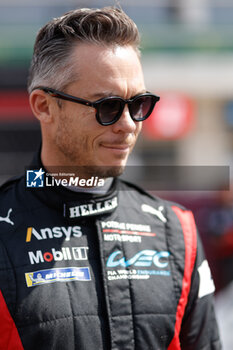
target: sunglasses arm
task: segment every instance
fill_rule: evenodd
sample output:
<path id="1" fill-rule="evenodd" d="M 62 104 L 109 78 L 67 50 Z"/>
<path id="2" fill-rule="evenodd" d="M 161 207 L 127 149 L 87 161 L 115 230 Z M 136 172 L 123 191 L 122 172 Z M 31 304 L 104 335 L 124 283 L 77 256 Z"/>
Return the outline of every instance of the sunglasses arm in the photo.
<path id="1" fill-rule="evenodd" d="M 61 93 L 61 92 L 51 88 L 43 87 L 37 88 L 41 90 L 42 90 L 46 93 L 47 93 L 52 97 L 53 97 L 69 101 L 88 106 L 96 108 L 93 105 L 93 103 L 87 100 L 76 97 L 70 95 L 65 93 Z"/>

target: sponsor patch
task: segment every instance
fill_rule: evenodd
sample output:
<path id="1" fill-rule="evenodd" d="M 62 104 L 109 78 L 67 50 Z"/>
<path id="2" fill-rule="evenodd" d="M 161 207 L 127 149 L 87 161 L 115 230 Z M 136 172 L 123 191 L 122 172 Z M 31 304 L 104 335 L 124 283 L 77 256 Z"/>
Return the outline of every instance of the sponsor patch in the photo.
<path id="1" fill-rule="evenodd" d="M 87 260 L 87 253 L 88 247 L 72 247 L 72 250 L 68 247 L 62 247 L 61 250 L 57 250 L 54 248 L 51 249 L 51 251 L 43 252 L 40 250 L 38 250 L 34 252 L 32 251 L 28 252 L 30 262 L 32 265 L 35 264 L 47 262 L 58 261 L 82 260 Z"/>
<path id="2" fill-rule="evenodd" d="M 119 280 L 126 279 L 143 280 L 147 280 L 152 276 L 170 276 L 170 271 L 164 270 L 138 270 L 134 269 L 124 270 L 123 269 L 119 270 L 107 271 L 107 276 L 108 280 Z"/>
<path id="3" fill-rule="evenodd" d="M 199 288 L 198 297 L 201 298 L 205 296 L 206 295 L 213 293 L 215 290 L 215 286 L 212 278 L 210 269 L 207 260 L 204 260 L 198 269 L 200 280 L 199 284 Z"/>
<path id="4" fill-rule="evenodd" d="M 164 208 L 163 206 L 159 206 L 158 209 L 156 209 L 151 206 L 146 204 L 142 204 L 141 206 L 141 210 L 144 212 L 149 213 L 156 216 L 164 223 L 168 222 L 167 221 L 167 220 L 163 213 Z"/>
<path id="5" fill-rule="evenodd" d="M 152 276 L 170 276 L 170 270 L 167 270 L 169 264 L 168 260 L 170 253 L 167 251 L 159 251 L 146 249 L 138 252 L 132 257 L 127 260 L 126 259 L 119 250 L 112 253 L 109 257 L 106 264 L 108 268 L 118 268 L 113 270 L 112 269 L 107 271 L 107 276 L 108 280 L 129 279 L 148 279 Z"/>
<path id="6" fill-rule="evenodd" d="M 111 236 L 115 237 L 114 241 L 115 240 L 124 241 L 118 236 L 120 235 L 129 236 L 127 235 L 144 236 L 152 236 L 152 237 L 156 236 L 156 233 L 152 233 L 150 225 L 137 224 L 113 221 L 102 221 L 101 224 L 103 234 L 104 232 L 104 239 L 107 240 L 112 240 L 114 239 L 109 239 L 107 238 Z M 140 236 L 140 240 L 132 240 L 130 241 L 141 242 L 141 238 Z M 108 235 L 105 234 L 108 233 Z M 107 239 L 105 239 L 106 236 Z"/>
<path id="7" fill-rule="evenodd" d="M 137 243 L 141 243 L 141 237 L 139 236 L 135 236 L 123 234 L 106 234 L 105 232 L 104 236 L 104 240 L 107 241 L 111 241 L 126 242 Z"/>
<path id="8" fill-rule="evenodd" d="M 2 221 L 12 225 L 14 225 L 14 222 L 10 219 L 10 215 L 12 211 L 12 209 L 11 207 L 8 211 L 7 216 L 5 217 L 1 217 L 0 215 L 0 221 Z"/>
<path id="9" fill-rule="evenodd" d="M 31 272 L 25 273 L 25 275 L 27 287 L 33 287 L 39 285 L 57 282 L 81 281 L 90 281 L 91 279 L 89 268 L 90 267 L 69 267 L 67 268 L 57 268 L 42 270 Z"/>
<path id="10" fill-rule="evenodd" d="M 106 200 L 97 202 L 92 200 L 91 202 L 88 202 L 81 205 L 75 206 L 65 206 L 65 210 L 66 214 L 69 218 L 76 218 L 89 216 L 93 216 L 113 211 L 118 205 L 117 196 L 113 196 L 115 197 Z"/>
<path id="11" fill-rule="evenodd" d="M 152 264 L 156 266 L 156 267 L 163 268 L 167 267 L 168 263 L 167 258 L 169 257 L 170 253 L 166 251 L 163 251 L 159 252 L 155 250 L 142 250 L 137 253 L 131 258 L 127 260 L 123 257 L 122 256 L 121 251 L 116 251 L 112 253 L 109 257 L 107 261 L 107 267 L 114 267 L 118 266 L 125 267 L 133 266 L 148 267 L 152 266 Z"/>
<path id="12" fill-rule="evenodd" d="M 32 238 L 36 238 L 38 240 L 42 240 L 58 238 L 65 238 L 65 241 L 69 241 L 71 237 L 81 237 L 82 235 L 81 227 L 80 226 L 76 226 L 60 227 L 56 226 L 56 227 L 49 228 L 49 227 L 38 229 L 37 230 L 33 227 L 28 227 L 27 229 L 26 238 L 26 242 L 31 242 Z"/>

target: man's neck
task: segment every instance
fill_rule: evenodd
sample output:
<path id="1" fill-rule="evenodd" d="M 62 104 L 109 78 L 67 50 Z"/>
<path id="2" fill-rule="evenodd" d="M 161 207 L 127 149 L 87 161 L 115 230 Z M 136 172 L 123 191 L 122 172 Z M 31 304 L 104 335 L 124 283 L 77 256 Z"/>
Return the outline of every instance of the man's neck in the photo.
<path id="1" fill-rule="evenodd" d="M 44 145 L 42 145 L 41 154 L 41 161 L 43 165 L 46 170 L 46 173 L 58 181 L 62 185 L 64 182 L 67 183 L 66 188 L 73 191 L 78 192 L 83 192 L 106 193 L 111 186 L 113 179 L 112 177 L 101 179 L 95 175 L 91 168 L 86 166 L 75 165 L 70 161 L 69 163 L 63 154 L 58 155 L 56 152 L 52 152 L 52 146 L 50 149 Z"/>

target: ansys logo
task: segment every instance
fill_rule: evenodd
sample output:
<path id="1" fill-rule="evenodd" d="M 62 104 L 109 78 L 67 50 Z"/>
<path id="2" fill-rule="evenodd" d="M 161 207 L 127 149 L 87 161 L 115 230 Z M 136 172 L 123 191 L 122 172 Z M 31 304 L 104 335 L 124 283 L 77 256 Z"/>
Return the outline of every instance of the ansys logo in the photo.
<path id="1" fill-rule="evenodd" d="M 44 187 L 44 173 L 45 173 L 42 169 L 38 170 L 27 170 L 26 175 L 26 186 L 29 187 L 33 187 L 37 188 L 40 187 Z"/>

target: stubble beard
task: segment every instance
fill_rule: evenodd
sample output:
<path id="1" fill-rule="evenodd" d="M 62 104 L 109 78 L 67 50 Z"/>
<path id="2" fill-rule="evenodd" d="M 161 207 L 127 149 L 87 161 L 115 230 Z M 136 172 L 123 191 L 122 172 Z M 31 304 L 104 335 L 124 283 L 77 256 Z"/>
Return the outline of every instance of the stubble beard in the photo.
<path id="1" fill-rule="evenodd" d="M 80 151 L 78 146 L 76 140 L 72 138 L 67 129 L 68 129 L 67 125 L 63 122 L 61 123 L 56 136 L 55 143 L 59 152 L 65 160 L 63 168 L 65 173 L 66 167 L 68 172 L 72 172 L 78 177 L 87 179 L 92 177 L 92 176 L 105 179 L 111 177 L 116 177 L 121 175 L 124 171 L 126 164 L 125 160 L 125 164 L 116 166 L 100 165 L 83 165 L 83 155 L 78 154 Z M 84 149 L 88 148 L 88 144 L 85 144 L 85 139 L 81 142 Z"/>
<path id="2" fill-rule="evenodd" d="M 83 167 L 85 171 L 85 174 L 89 177 L 95 176 L 99 178 L 103 178 L 105 179 L 111 177 L 115 177 L 119 176 L 123 173 L 125 166 L 126 165 L 121 165 L 123 166 L 87 166 Z"/>
<path id="3" fill-rule="evenodd" d="M 125 168 L 125 163 L 124 165 L 112 166 L 102 165 L 104 166 L 98 165 L 82 165 L 83 161 L 82 157 L 78 155 L 78 150 L 76 150 L 72 147 L 67 147 L 67 144 L 63 144 L 56 142 L 60 153 L 62 153 L 64 158 L 67 160 L 66 165 L 63 166 L 63 172 L 73 173 L 81 178 L 87 179 L 92 177 L 96 177 L 105 179 L 111 177 L 115 177 L 119 176 L 123 173 Z"/>

